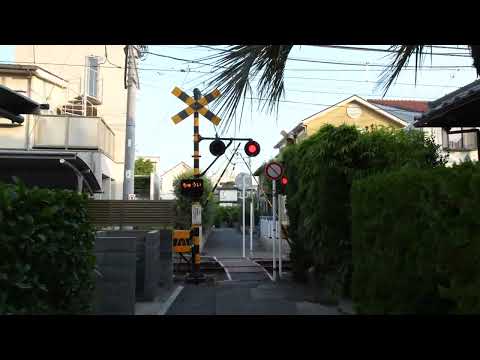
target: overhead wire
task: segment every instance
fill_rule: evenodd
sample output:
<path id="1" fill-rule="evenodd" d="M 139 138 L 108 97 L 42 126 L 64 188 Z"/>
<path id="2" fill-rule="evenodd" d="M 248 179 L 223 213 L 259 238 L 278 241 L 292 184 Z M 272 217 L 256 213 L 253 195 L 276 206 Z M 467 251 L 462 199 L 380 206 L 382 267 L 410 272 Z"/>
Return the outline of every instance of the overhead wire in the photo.
<path id="1" fill-rule="evenodd" d="M 392 53 L 396 53 L 396 50 L 387 49 L 383 49 L 364 47 L 357 46 L 335 45 L 310 45 L 311 47 L 334 48 L 346 50 L 351 50 L 368 51 L 375 52 Z M 437 53 L 431 53 L 432 55 L 443 56 L 464 57 L 468 57 L 470 56 L 467 52 L 458 54 L 454 53 L 443 53 L 439 52 Z M 197 46 L 201 48 L 206 48 L 212 50 L 222 52 L 231 52 L 234 50 L 226 49 L 215 48 L 211 46 L 202 45 Z M 440 47 L 442 46 L 431 46 L 437 48 L 442 48 L 460 50 L 468 50 L 468 48 Z"/>
<path id="2" fill-rule="evenodd" d="M 324 106 L 328 108 L 336 107 L 337 108 L 347 108 L 348 106 L 343 105 L 316 103 L 302 102 L 298 101 L 286 100 L 279 100 L 279 102 L 284 103 L 290 103 L 301 104 L 319 106 Z M 401 109 L 397 109 L 393 110 L 384 110 L 388 112 L 406 112 L 410 113 L 415 111 Z M 253 97 L 248 97 L 246 98 L 250 100 L 265 101 L 270 101 L 270 99 L 265 99 Z M 393 105 L 387 105 L 385 104 L 381 106 L 383 106 L 396 107 Z M 409 99 L 405 99 L 404 101 L 409 101 Z M 378 105 L 373 103 L 373 105 L 377 106 Z"/>

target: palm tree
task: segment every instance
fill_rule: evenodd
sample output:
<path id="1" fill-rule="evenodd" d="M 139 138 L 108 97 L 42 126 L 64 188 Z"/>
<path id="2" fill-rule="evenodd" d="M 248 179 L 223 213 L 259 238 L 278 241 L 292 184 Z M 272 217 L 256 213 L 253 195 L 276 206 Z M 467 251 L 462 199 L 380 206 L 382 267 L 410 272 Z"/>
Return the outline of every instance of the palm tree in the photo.
<path id="1" fill-rule="evenodd" d="M 258 98 L 264 100 L 262 110 L 266 108 L 268 112 L 278 112 L 279 101 L 284 94 L 284 73 L 289 54 L 293 46 L 289 45 L 236 45 L 222 51 L 218 54 L 208 57 L 202 60 L 212 60 L 215 69 L 209 81 L 209 86 L 218 88 L 221 92 L 222 96 L 219 107 L 219 112 L 225 120 L 225 126 L 229 125 L 231 118 L 236 115 L 241 103 L 240 120 L 243 113 L 245 100 L 252 95 L 251 78 L 260 75 L 256 88 Z M 432 50 L 432 45 L 392 45 L 389 49 L 393 53 L 392 61 L 382 73 L 379 80 L 379 86 L 383 87 L 385 95 L 392 84 L 398 77 L 402 70 L 408 63 L 411 58 L 415 56 L 415 84 L 417 71 L 421 66 L 422 61 L 427 49 Z M 473 62 L 478 77 L 480 74 L 480 46 L 468 44 Z"/>

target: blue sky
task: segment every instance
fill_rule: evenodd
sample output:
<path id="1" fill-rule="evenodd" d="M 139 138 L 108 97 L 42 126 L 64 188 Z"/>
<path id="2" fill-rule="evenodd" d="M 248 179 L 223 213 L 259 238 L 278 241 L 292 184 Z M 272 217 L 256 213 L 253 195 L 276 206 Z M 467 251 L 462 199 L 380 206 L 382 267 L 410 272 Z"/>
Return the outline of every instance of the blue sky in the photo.
<path id="1" fill-rule="evenodd" d="M 252 113 L 248 101 L 240 130 L 231 126 L 226 136 L 251 137 L 260 143 L 262 150 L 259 156 L 252 159 L 252 166 L 256 167 L 273 156 L 278 152 L 272 147 L 281 139 L 280 130 L 290 130 L 301 120 L 354 94 L 361 96 L 365 99 L 382 97 L 381 90 L 375 91 L 375 86 L 380 74 L 377 67 L 365 64 L 387 64 L 391 58 L 385 57 L 387 53 L 307 46 L 296 46 L 290 54 L 290 58 L 340 62 L 361 63 L 365 66 L 349 66 L 289 60 L 285 75 L 286 101 L 322 104 L 314 105 L 291 103 L 280 103 L 278 116 L 256 110 L 258 103 L 254 100 Z M 194 88 L 205 89 L 208 74 L 197 73 L 211 71 L 209 67 L 147 54 L 147 58 L 140 63 L 140 74 L 141 88 L 138 94 L 136 121 L 136 154 L 161 156 L 161 170 L 166 170 L 181 161 L 192 164 L 193 144 L 192 146 L 193 116 L 175 126 L 169 117 L 184 109 L 186 105 L 170 93 L 176 85 L 191 94 Z M 473 68 L 460 68 L 456 70 L 421 70 L 417 75 L 417 86 L 413 85 L 415 80 L 414 71 L 404 71 L 386 95 L 384 99 L 408 99 L 433 100 L 477 79 Z M 186 59 L 198 59 L 215 53 L 215 51 L 193 45 L 151 45 L 148 50 L 155 53 Z M 428 55 L 423 65 L 444 66 L 471 66 L 471 57 L 440 56 L 434 55 L 432 61 Z M 201 167 L 205 168 L 213 158 L 208 151 L 208 141 L 201 143 Z M 214 127 L 207 119 L 201 118 L 200 133 L 204 136 L 215 136 Z M 14 61 L 13 46 L 0 46 L 0 61 Z M 223 156 L 208 173 L 210 174 L 223 170 L 227 160 Z M 466 50 L 437 48 L 434 52 L 467 54 Z M 236 171 L 247 171 L 241 159 L 236 159 Z M 367 46 L 371 48 L 387 49 L 387 46 Z M 353 69 L 357 71 L 344 71 Z"/>

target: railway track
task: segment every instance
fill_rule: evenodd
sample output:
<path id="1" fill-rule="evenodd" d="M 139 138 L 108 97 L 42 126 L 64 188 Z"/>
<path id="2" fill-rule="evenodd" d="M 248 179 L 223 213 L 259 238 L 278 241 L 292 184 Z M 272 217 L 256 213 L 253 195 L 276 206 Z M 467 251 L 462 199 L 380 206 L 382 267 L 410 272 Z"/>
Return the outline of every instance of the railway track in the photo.
<path id="1" fill-rule="evenodd" d="M 229 269 L 233 272 L 243 272 L 241 273 L 257 272 L 256 265 L 268 273 L 272 273 L 273 269 L 273 264 L 271 259 L 265 258 L 254 258 L 250 259 L 234 258 L 227 258 L 217 259 L 213 257 L 202 257 L 200 267 L 200 271 L 209 275 L 221 275 L 225 274 L 226 278 L 230 278 Z M 177 259 L 174 263 L 174 273 L 179 276 L 185 275 L 191 271 L 191 264 L 181 259 Z M 288 272 L 291 270 L 291 265 L 290 261 L 284 259 L 282 262 L 282 272 Z M 278 260 L 277 262 L 277 269 L 278 267 Z"/>

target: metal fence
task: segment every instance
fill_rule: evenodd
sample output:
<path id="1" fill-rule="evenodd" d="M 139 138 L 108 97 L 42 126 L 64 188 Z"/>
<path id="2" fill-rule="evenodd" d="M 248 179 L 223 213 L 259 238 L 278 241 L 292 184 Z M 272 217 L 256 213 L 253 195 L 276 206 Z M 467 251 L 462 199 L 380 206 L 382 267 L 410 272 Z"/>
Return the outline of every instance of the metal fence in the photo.
<path id="1" fill-rule="evenodd" d="M 157 228 L 164 227 L 170 227 L 174 225 L 176 217 L 175 210 L 175 200 L 137 200 L 133 201 L 125 200 L 90 200 L 88 206 L 88 210 L 90 218 L 94 225 L 98 227 L 121 226 L 152 226 Z"/>

